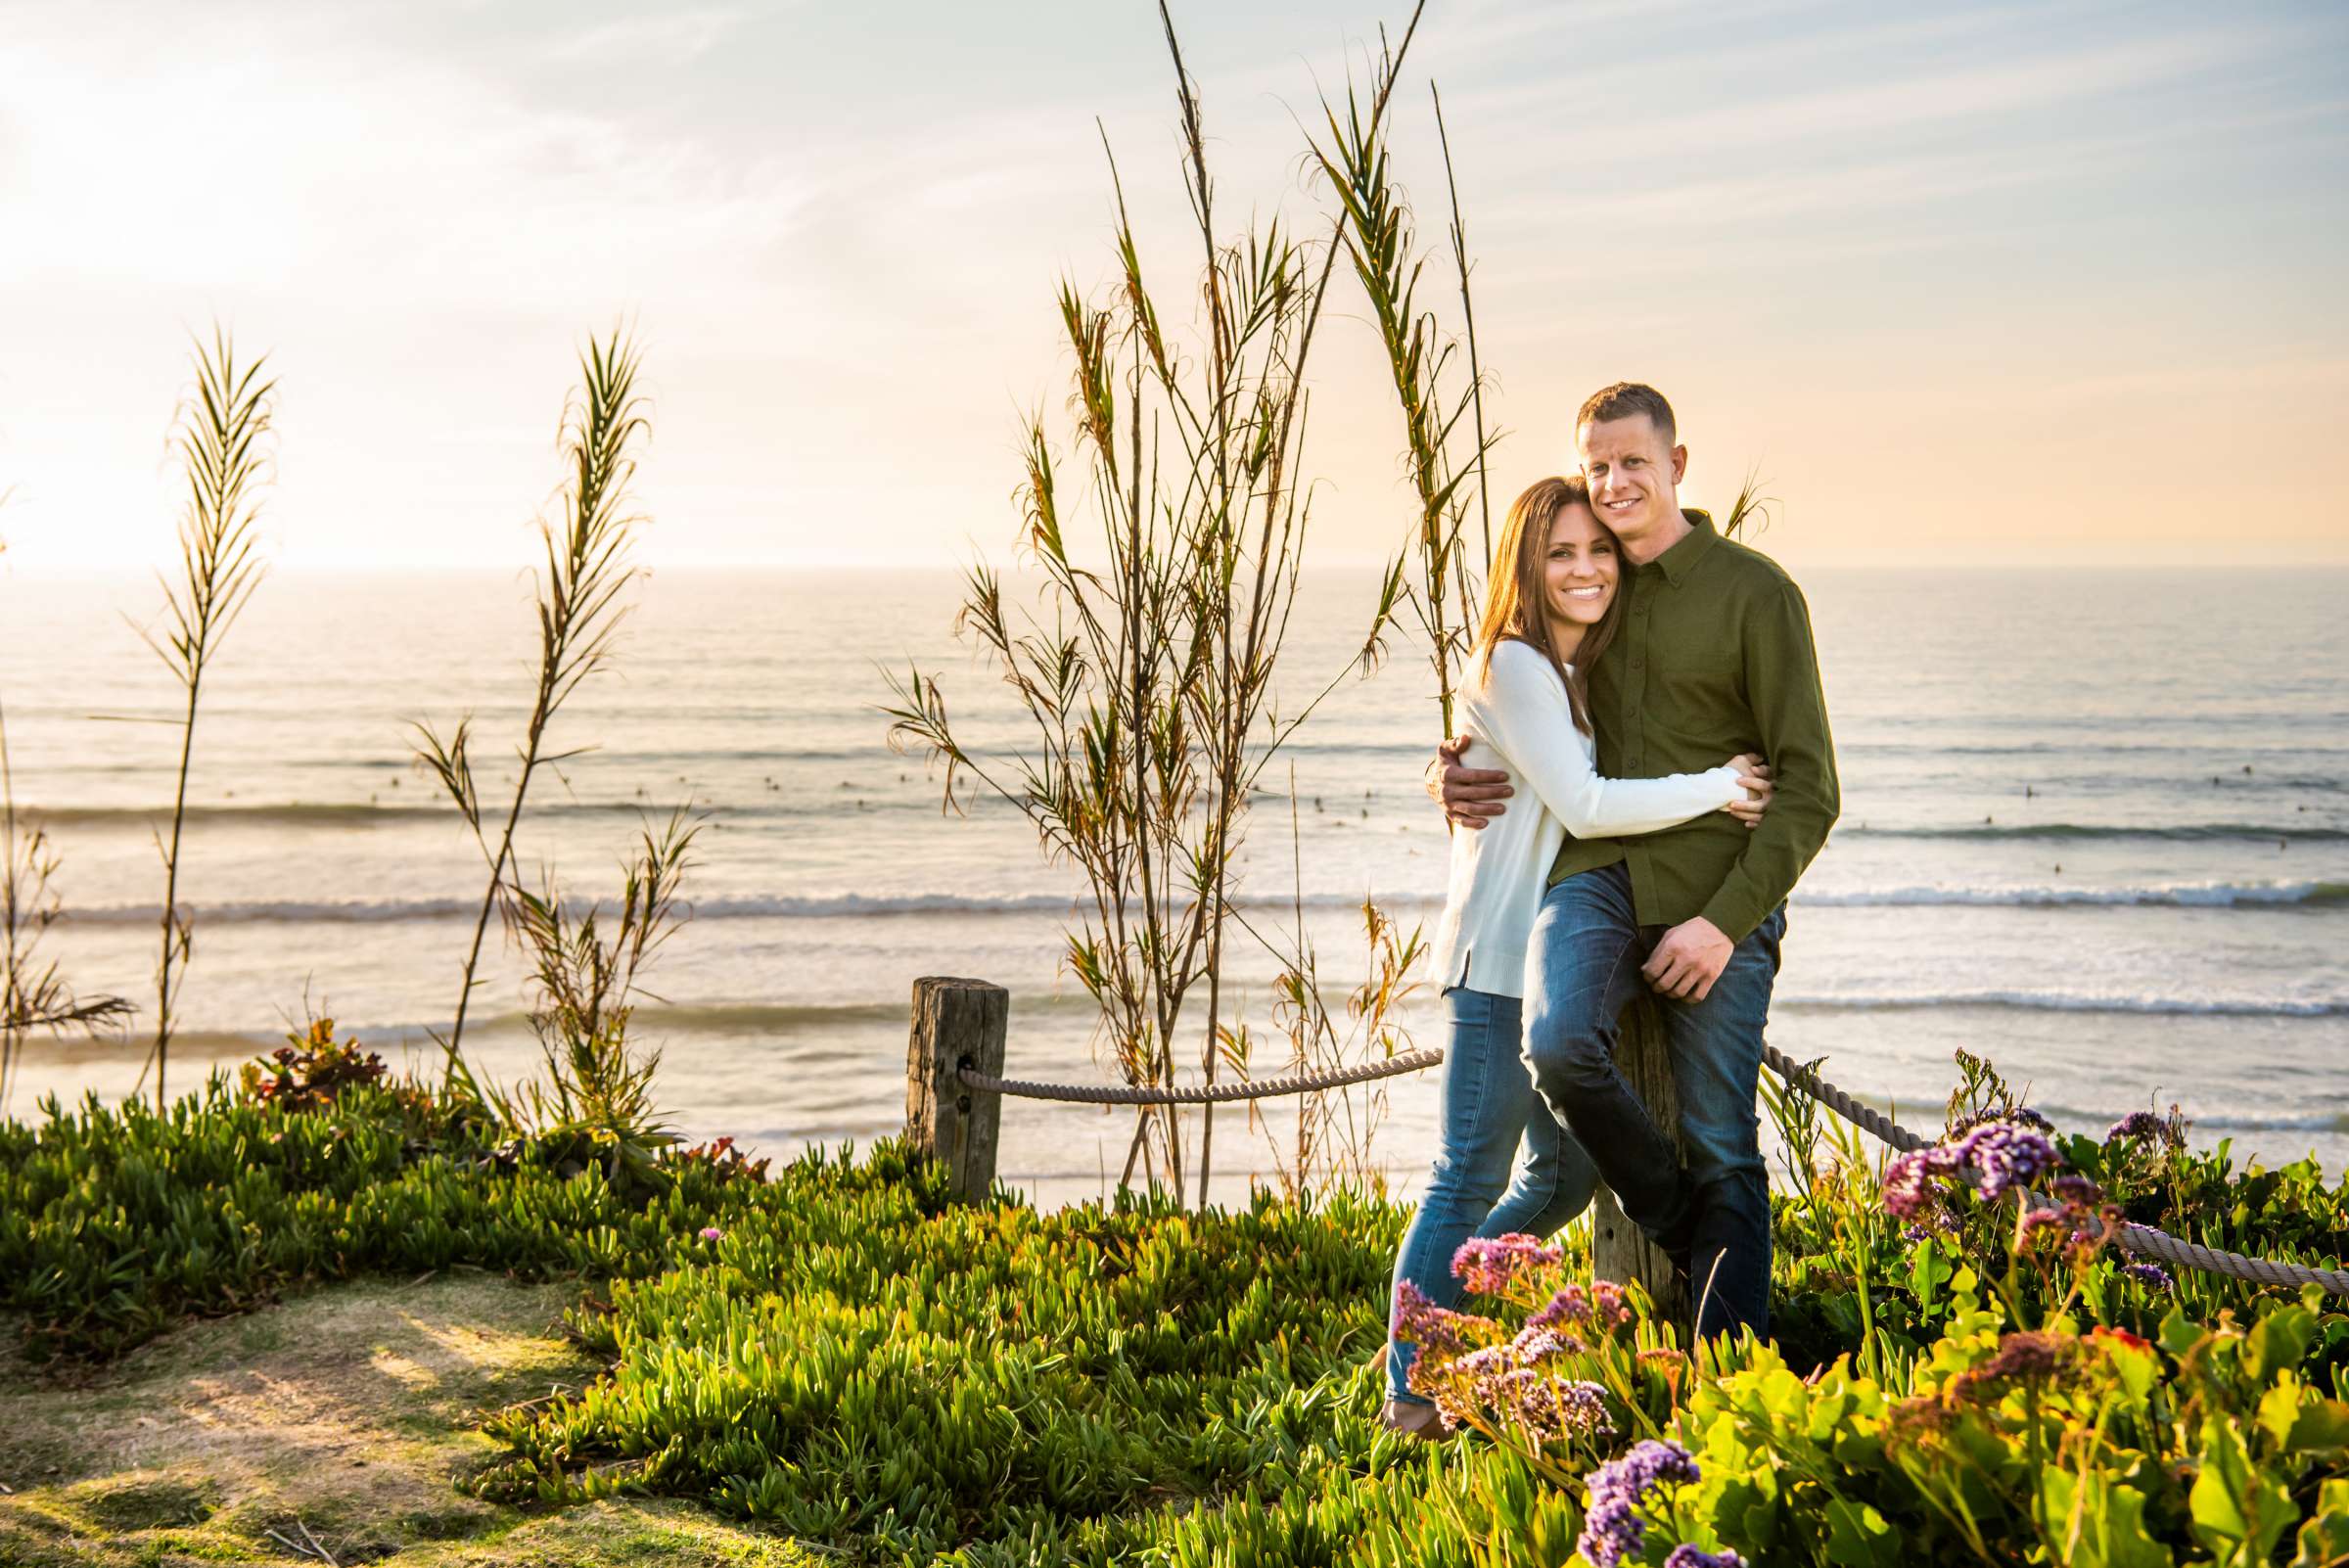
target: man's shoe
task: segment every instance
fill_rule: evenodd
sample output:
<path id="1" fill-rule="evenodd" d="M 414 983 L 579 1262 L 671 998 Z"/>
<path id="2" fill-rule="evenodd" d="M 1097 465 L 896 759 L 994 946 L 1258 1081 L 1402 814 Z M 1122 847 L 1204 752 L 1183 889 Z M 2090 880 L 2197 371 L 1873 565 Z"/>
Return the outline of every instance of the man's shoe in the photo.
<path id="1" fill-rule="evenodd" d="M 1414 1439 L 1425 1441 L 1439 1440 L 1447 1435 L 1440 1411 L 1432 1405 L 1389 1399 L 1382 1407 L 1379 1418 L 1381 1424 L 1390 1430 Z"/>

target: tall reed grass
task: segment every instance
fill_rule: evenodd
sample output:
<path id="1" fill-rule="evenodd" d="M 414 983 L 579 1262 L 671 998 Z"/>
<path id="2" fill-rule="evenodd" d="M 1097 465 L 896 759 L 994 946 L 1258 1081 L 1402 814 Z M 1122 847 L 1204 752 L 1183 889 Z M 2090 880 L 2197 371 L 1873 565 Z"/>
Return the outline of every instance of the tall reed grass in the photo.
<path id="1" fill-rule="evenodd" d="M 158 841 L 165 875 L 157 979 L 156 1032 L 151 1057 L 158 1110 L 166 1104 L 166 1069 L 176 999 L 193 952 L 193 927 L 177 900 L 188 782 L 203 682 L 225 635 L 256 587 L 264 568 L 253 552 L 253 527 L 270 467 L 263 441 L 271 430 L 276 383 L 261 379 L 263 359 L 239 366 L 228 333 L 216 326 L 209 346 L 199 343 L 195 352 L 196 384 L 177 415 L 172 445 L 187 489 L 179 528 L 181 570 L 178 581 L 163 580 L 168 626 L 161 640 L 146 627 L 137 628 L 185 692 L 168 844 Z"/>
<path id="2" fill-rule="evenodd" d="M 1354 666 L 1337 672 L 1293 710 L 1272 700 L 1310 520 L 1311 485 L 1303 473 L 1310 363 L 1335 246 L 1301 242 L 1277 219 L 1221 232 L 1200 99 L 1165 6 L 1159 12 L 1175 77 L 1183 181 L 1199 246 L 1194 316 L 1179 324 L 1162 309 L 1147 277 L 1113 154 L 1109 172 L 1116 199 L 1115 281 L 1097 304 L 1064 282 L 1058 310 L 1073 361 L 1072 435 L 1085 464 L 1080 484 L 1066 486 L 1044 418 L 1028 422 L 1021 547 L 1045 579 L 1037 607 L 1007 605 L 1000 576 L 983 565 L 972 570 L 958 625 L 977 639 L 1035 724 L 1031 748 L 992 756 L 967 748 L 936 676 L 893 677 L 892 742 L 944 762 L 946 804 L 965 775 L 1023 811 L 1050 855 L 1073 862 L 1087 879 L 1091 915 L 1067 936 L 1067 964 L 1102 1009 L 1104 1037 L 1125 1079 L 1148 1085 L 1175 1082 L 1179 1042 L 1196 1039 L 1202 1077 L 1212 1083 L 1233 1039 L 1221 979 L 1233 860 L 1245 833 L 1249 797 L 1283 743 Z M 1121 1183 L 1140 1165 L 1150 1184 L 1187 1193 L 1181 1124 L 1171 1106 L 1141 1109 Z M 1375 606 L 1356 664 L 1375 661 L 1391 604 Z M 1212 1175 L 1213 1119 L 1202 1118 L 1200 1188 Z"/>
<path id="3" fill-rule="evenodd" d="M 568 475 L 558 493 L 559 519 L 538 522 L 545 564 L 537 579 L 538 660 L 530 711 L 518 749 L 519 770 L 493 843 L 488 834 L 471 762 L 472 715 L 465 715 L 445 738 L 428 722 L 417 721 L 415 755 L 431 769 L 457 807 L 484 859 L 487 878 L 462 967 L 453 1022 L 441 1044 L 444 1087 L 480 1086 L 463 1060 L 462 1041 L 470 998 L 477 985 L 482 945 L 492 913 L 503 908 L 524 934 L 547 928 L 529 926 L 527 897 L 513 871 L 515 836 L 537 770 L 588 750 L 549 751 L 548 727 L 580 682 L 607 667 L 618 631 L 629 609 L 619 597 L 637 574 L 628 554 L 634 532 L 648 520 L 633 508 L 629 487 L 649 426 L 645 402 L 635 390 L 641 352 L 625 329 L 616 328 L 608 337 L 591 341 L 580 356 L 581 387 L 567 400 L 559 440 Z"/>
<path id="4" fill-rule="evenodd" d="M 1481 362 L 1475 346 L 1469 262 L 1448 143 L 1435 103 L 1451 203 L 1451 240 L 1465 331 L 1451 334 L 1418 292 L 1428 259 L 1419 248 L 1412 208 L 1395 176 L 1392 126 L 1386 104 L 1401 66 L 1401 51 L 1381 51 L 1367 92 L 1349 79 L 1342 107 L 1324 97 L 1321 131 L 1309 138 L 1310 163 L 1337 203 L 1339 235 L 1381 343 L 1404 429 L 1404 460 L 1416 504 L 1408 542 L 1387 569 L 1387 593 L 1411 613 L 1425 637 L 1434 670 L 1445 736 L 1452 734 L 1457 662 L 1464 656 L 1475 620 L 1476 582 L 1490 567 L 1490 519 L 1485 484 L 1487 457 L 1498 437 L 1485 426 Z M 1464 529 L 1472 508 L 1482 520 L 1483 552 L 1470 558 Z"/>

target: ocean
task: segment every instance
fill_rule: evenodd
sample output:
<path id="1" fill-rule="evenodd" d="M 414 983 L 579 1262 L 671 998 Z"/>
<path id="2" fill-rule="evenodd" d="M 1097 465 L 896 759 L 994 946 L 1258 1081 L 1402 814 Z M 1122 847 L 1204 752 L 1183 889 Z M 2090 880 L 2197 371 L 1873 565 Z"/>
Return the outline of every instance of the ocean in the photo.
<path id="1" fill-rule="evenodd" d="M 1770 1038 L 1920 1130 L 1936 1126 L 1959 1047 L 1989 1056 L 2063 1128 L 2095 1130 L 2133 1108 L 2183 1106 L 2197 1139 L 2274 1164 L 2313 1154 L 2337 1176 L 2349 1149 L 2349 573 L 2032 568 L 1806 573 L 1844 780 L 1844 818 L 1795 895 Z M 947 572 L 660 571 L 642 581 L 611 673 L 589 681 L 556 723 L 556 748 L 593 747 L 539 777 L 518 843 L 532 880 L 550 866 L 573 897 L 613 899 L 641 816 L 688 802 L 709 819 L 683 892 L 692 917 L 660 956 L 637 1027 L 664 1050 L 657 1096 L 681 1131 L 777 1154 L 886 1135 L 901 1126 L 909 986 L 922 974 L 976 975 L 1010 987 L 1012 1075 L 1102 1083 L 1089 1003 L 1058 959 L 1077 886 L 1013 810 L 983 797 L 965 816 L 942 812 L 938 777 L 887 745 L 885 669 L 937 670 L 975 749 L 1016 745 L 1025 722 L 951 629 L 958 580 Z M 527 578 L 494 575 L 278 575 L 265 578 L 211 674 L 198 727 L 180 895 L 196 925 L 169 1082 L 175 1092 L 274 1045 L 314 1011 L 396 1063 L 436 1066 L 426 1030 L 448 1023 L 484 869 L 458 817 L 409 753 L 410 721 L 475 715 L 477 772 L 494 802 L 528 708 L 535 635 Z M 161 596 L 151 577 L 0 578 L 0 676 L 19 799 L 49 827 L 65 912 L 44 945 L 77 990 L 132 996 L 150 1034 L 162 870 L 155 842 L 176 762 L 176 687 L 122 617 L 153 622 Z M 1333 989 L 1359 978 L 1362 899 L 1432 931 L 1443 888 L 1447 832 L 1418 782 L 1439 726 L 1426 661 L 1403 638 L 1383 670 L 1341 685 L 1288 746 L 1297 798 L 1263 798 L 1251 816 L 1242 894 L 1259 921 L 1308 924 Z M 1015 1102 L 1006 1107 L 1001 1173 L 1045 1202 L 1097 1196 L 1117 1180 L 1131 1114 Z M 5 1111 L 24 1119 L 43 1095 L 121 1097 L 138 1079 L 147 1038 L 33 1040 Z M 1369 613 L 1367 573 L 1311 576 L 1282 666 L 1299 696 L 1340 670 Z M 535 1067 L 520 960 L 493 936 L 466 1041 L 482 1071 L 508 1082 Z M 1431 1152 L 1436 1085 L 1426 1074 L 1392 1080 L 1372 1153 L 1407 1193 Z M 1232 1111 L 1218 1113 L 1219 1200 L 1275 1169 L 1270 1137 Z M 1224 971 L 1254 1028 L 1266 1027 L 1272 962 L 1243 941 Z M 1402 1015 L 1421 1043 L 1442 1043 L 1441 1007 L 1427 990 Z"/>

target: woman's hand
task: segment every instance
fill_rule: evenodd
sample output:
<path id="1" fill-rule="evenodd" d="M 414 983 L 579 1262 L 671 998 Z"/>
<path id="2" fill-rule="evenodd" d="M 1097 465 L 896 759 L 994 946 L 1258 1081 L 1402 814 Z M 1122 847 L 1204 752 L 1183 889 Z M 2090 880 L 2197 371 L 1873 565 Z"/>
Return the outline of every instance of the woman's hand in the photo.
<path id="1" fill-rule="evenodd" d="M 1759 825 L 1774 793 L 1773 771 L 1755 755 L 1742 754 L 1729 760 L 1728 765 L 1739 771 L 1739 782 L 1748 792 L 1746 799 L 1729 803 L 1722 808 L 1739 819 L 1749 830 Z"/>

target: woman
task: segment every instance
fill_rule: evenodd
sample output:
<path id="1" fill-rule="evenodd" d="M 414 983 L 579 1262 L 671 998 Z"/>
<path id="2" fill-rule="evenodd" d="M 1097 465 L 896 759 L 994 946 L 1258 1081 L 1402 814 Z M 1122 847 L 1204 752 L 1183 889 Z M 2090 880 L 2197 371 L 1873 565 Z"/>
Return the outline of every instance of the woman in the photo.
<path id="1" fill-rule="evenodd" d="M 1480 763 L 1506 771 L 1540 808 L 1507 812 L 1481 830 L 1453 833 L 1448 900 L 1435 946 L 1451 1027 L 1442 1090 L 1439 1151 L 1425 1194 L 1398 1251 L 1394 1286 L 1408 1282 L 1440 1306 L 1454 1306 L 1461 1292 L 1450 1269 L 1454 1253 L 1471 1235 L 1553 1234 L 1587 1206 L 1598 1181 L 1591 1161 L 1539 1100 L 1521 1057 L 1521 1016 L 1527 943 L 1549 868 L 1568 833 L 1585 838 L 1655 832 L 1719 808 L 1757 823 L 1772 791 L 1767 767 L 1743 755 L 1704 773 L 1620 781 L 1598 777 L 1585 684 L 1580 673 L 1603 654 L 1619 623 L 1621 561 L 1616 538 L 1594 516 L 1582 479 L 1548 478 L 1522 493 L 1507 516 L 1463 698 L 1463 726 L 1490 755 Z M 1390 1340 L 1385 1424 L 1415 1435 L 1433 1435 L 1441 1423 L 1433 1405 L 1407 1389 L 1414 1347 Z M 1501 1193 L 1522 1135 L 1523 1158 L 1513 1183 Z"/>

